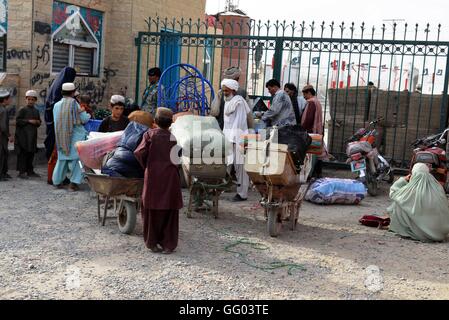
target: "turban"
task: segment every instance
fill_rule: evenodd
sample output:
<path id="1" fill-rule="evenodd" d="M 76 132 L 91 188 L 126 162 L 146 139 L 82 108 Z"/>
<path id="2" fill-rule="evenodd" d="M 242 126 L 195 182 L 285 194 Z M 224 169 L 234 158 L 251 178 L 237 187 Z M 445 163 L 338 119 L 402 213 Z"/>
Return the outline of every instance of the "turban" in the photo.
<path id="1" fill-rule="evenodd" d="M 231 67 L 227 69 L 226 69 L 223 74 L 223 78 L 225 79 L 229 79 L 236 80 L 240 78 L 241 74 L 241 69 L 236 67 Z"/>
<path id="2" fill-rule="evenodd" d="M 224 79 L 221 84 L 222 87 L 226 87 L 234 91 L 238 91 L 239 87 L 239 83 L 237 81 L 229 79 Z"/>

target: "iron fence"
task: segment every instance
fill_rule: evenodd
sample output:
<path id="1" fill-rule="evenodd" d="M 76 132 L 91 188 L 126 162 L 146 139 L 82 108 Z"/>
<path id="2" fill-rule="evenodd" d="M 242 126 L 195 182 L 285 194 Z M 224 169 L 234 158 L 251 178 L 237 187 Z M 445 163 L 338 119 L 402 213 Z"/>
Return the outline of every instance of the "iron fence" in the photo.
<path id="1" fill-rule="evenodd" d="M 217 90 L 220 86 L 223 70 L 233 65 L 242 69 L 241 84 L 247 91 L 252 99 L 270 100 L 265 83 L 273 77 L 282 83 L 293 82 L 299 89 L 308 84 L 314 85 L 324 110 L 326 139 L 331 153 L 340 161 L 345 160 L 345 140 L 361 127 L 365 127 L 372 119 L 383 118 L 379 128 L 382 153 L 398 167 L 407 166 L 411 156 L 410 144 L 419 137 L 438 132 L 447 126 L 448 113 L 449 59 L 449 43 L 441 40 L 441 24 L 432 29 L 429 24 L 422 28 L 418 25 L 399 24 L 383 25 L 379 28 L 364 25 L 327 23 L 265 22 L 239 17 L 209 17 L 204 20 L 151 18 L 147 20 L 148 30 L 139 33 L 136 39 L 137 59 L 136 100 L 140 100 L 143 91 L 148 84 L 146 70 L 155 66 L 165 69 L 171 65 L 182 62 L 196 66 Z M 171 82 L 183 76 L 178 72 L 171 75 Z"/>

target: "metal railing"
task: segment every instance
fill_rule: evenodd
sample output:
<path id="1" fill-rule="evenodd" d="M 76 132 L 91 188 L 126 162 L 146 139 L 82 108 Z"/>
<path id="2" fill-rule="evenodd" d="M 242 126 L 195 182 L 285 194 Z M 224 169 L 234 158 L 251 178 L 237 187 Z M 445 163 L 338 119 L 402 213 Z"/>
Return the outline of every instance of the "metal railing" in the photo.
<path id="1" fill-rule="evenodd" d="M 139 100 L 148 82 L 145 71 L 154 66 L 165 68 L 171 64 L 186 63 L 197 67 L 212 84 L 215 89 L 219 89 L 223 70 L 234 65 L 242 69 L 240 83 L 252 97 L 270 98 L 264 84 L 273 77 L 283 84 L 291 81 L 300 89 L 307 84 L 313 85 L 323 106 L 327 141 L 331 152 L 338 160 L 345 160 L 345 140 L 361 127 L 380 116 L 385 118 L 381 129 L 382 153 L 398 167 L 406 167 L 410 158 L 410 143 L 420 136 L 438 132 L 447 126 L 448 113 L 449 59 L 449 42 L 441 41 L 441 24 L 435 27 L 403 24 L 368 28 L 365 24 L 312 23 L 262 22 L 239 17 L 221 18 L 209 17 L 205 20 L 148 18 L 147 22 L 148 30 L 139 33 L 136 39 L 137 59 L 136 100 Z"/>

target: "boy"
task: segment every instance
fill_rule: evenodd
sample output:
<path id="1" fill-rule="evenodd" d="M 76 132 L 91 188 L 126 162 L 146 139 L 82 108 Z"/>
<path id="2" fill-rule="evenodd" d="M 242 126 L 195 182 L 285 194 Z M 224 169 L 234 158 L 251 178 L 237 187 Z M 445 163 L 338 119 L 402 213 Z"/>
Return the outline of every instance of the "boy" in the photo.
<path id="1" fill-rule="evenodd" d="M 104 133 L 121 131 L 125 130 L 129 123 L 128 118 L 124 117 L 125 99 L 123 96 L 117 95 L 111 96 L 111 103 L 112 115 L 103 120 L 100 126 L 99 131 Z"/>
<path id="2" fill-rule="evenodd" d="M 10 103 L 10 92 L 5 89 L 0 89 L 0 181 L 5 181 L 13 178 L 7 174 L 8 168 L 8 142 L 14 142 L 9 132 L 9 117 L 7 107 Z"/>
<path id="3" fill-rule="evenodd" d="M 142 203 L 142 214 L 144 226 L 144 238 L 147 248 L 156 253 L 161 252 L 167 254 L 173 253 L 178 244 L 179 226 L 179 211 L 183 206 L 180 179 L 178 171 L 178 166 L 174 163 L 180 159 L 172 159 L 173 150 L 177 145 L 176 139 L 171 134 L 169 130 L 173 120 L 173 114 L 171 110 L 164 108 L 159 108 L 156 113 L 155 121 L 158 127 L 145 133 L 141 143 L 134 153 L 137 159 L 145 171 L 145 179 Z"/>
<path id="4" fill-rule="evenodd" d="M 20 179 L 27 179 L 31 177 L 39 178 L 40 176 L 34 172 L 33 163 L 34 157 L 37 150 L 37 129 L 41 126 L 41 121 L 39 112 L 35 107 L 38 97 L 37 91 L 31 90 L 26 92 L 26 98 L 27 106 L 20 109 L 17 115 L 16 120 L 15 147 L 17 154 L 17 169 Z"/>

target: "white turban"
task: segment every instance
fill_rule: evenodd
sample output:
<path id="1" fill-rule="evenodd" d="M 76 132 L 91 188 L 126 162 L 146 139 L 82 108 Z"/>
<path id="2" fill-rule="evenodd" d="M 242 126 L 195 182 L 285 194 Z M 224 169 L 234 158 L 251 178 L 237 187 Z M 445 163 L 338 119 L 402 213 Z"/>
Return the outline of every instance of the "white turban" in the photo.
<path id="1" fill-rule="evenodd" d="M 236 67 L 231 67 L 227 69 L 226 69 L 223 74 L 223 78 L 226 79 L 231 79 L 236 80 L 240 78 L 242 72 L 240 68 Z"/>
<path id="2" fill-rule="evenodd" d="M 222 87 L 226 87 L 234 91 L 238 91 L 239 87 L 239 83 L 237 81 L 229 79 L 224 79 L 221 84 Z"/>

